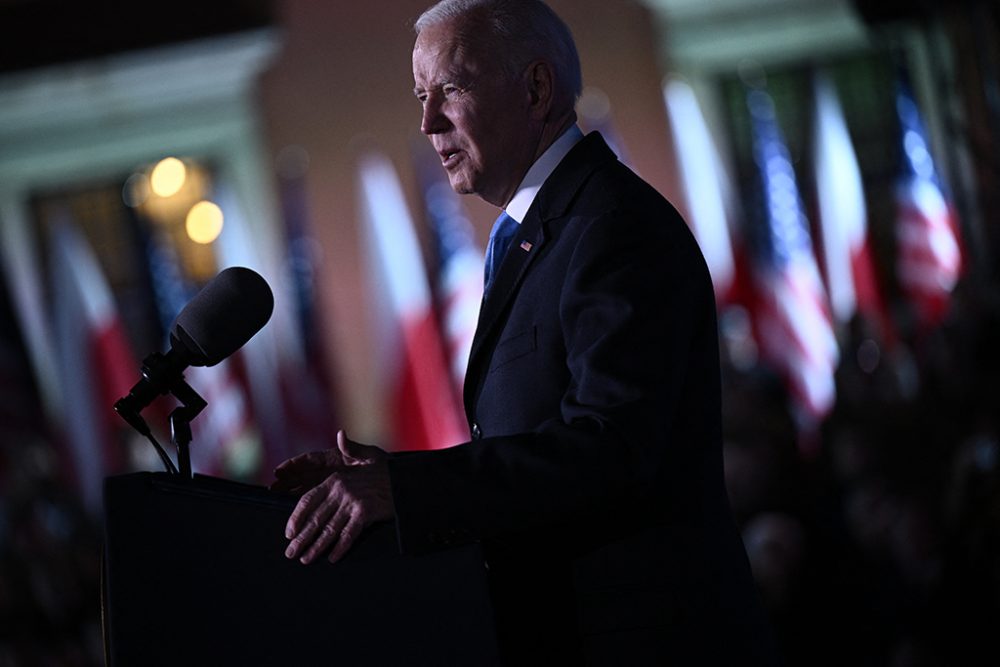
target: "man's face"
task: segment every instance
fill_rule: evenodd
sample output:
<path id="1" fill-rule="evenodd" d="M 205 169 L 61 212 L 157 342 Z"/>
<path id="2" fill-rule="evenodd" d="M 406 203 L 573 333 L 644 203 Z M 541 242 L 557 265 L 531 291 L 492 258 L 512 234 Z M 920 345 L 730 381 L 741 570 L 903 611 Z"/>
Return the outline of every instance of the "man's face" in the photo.
<path id="1" fill-rule="evenodd" d="M 496 63 L 497 56 L 490 58 L 477 43 L 474 27 L 468 23 L 450 21 L 425 28 L 418 36 L 413 53 L 414 91 L 423 108 L 421 131 L 428 136 L 439 156 L 453 189 L 462 194 L 476 194 L 489 203 L 499 206 L 507 205 L 535 156 L 538 138 L 529 113 L 530 98 L 526 85 L 519 81 L 510 82 Z"/>

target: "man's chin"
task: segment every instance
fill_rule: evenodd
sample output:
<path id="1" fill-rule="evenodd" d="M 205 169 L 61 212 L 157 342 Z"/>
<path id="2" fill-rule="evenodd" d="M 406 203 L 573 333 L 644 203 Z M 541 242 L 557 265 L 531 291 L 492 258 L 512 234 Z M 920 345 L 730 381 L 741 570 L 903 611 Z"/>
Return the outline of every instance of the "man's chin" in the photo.
<path id="1" fill-rule="evenodd" d="M 455 192 L 463 195 L 476 193 L 474 189 L 466 178 L 464 178 L 462 174 L 457 174 L 449 173 L 448 176 L 450 185 Z"/>

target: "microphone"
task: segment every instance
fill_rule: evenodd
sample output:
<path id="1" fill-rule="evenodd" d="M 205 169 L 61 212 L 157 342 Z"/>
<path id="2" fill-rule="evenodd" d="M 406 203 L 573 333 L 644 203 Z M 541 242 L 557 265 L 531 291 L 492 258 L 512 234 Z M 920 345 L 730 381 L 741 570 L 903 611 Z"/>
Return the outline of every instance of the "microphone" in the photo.
<path id="1" fill-rule="evenodd" d="M 115 411 L 143 435 L 149 435 L 149 428 L 139 414 L 146 407 L 158 396 L 181 390 L 188 396 L 191 389 L 184 384 L 183 371 L 189 366 L 214 366 L 248 342 L 268 322 L 273 310 L 273 295 L 266 281 L 256 272 L 244 267 L 231 267 L 222 271 L 214 278 L 185 306 L 177 317 L 170 331 L 170 350 L 165 354 L 153 353 L 142 362 L 142 378 L 133 386 L 128 395 L 118 400 L 114 406 Z"/>

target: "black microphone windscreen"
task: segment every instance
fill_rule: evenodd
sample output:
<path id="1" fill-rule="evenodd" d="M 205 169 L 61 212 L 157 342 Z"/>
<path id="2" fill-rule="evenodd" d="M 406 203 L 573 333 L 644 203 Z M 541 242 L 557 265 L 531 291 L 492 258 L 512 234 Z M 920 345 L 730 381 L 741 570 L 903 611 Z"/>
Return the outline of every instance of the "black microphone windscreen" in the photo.
<path id="1" fill-rule="evenodd" d="M 171 336 L 182 344 L 189 354 L 189 364 L 196 366 L 213 366 L 239 349 L 267 323 L 273 311 L 273 295 L 266 281 L 256 272 L 244 267 L 231 267 L 222 271 L 206 285 L 184 308 L 177 317 L 171 331 Z"/>

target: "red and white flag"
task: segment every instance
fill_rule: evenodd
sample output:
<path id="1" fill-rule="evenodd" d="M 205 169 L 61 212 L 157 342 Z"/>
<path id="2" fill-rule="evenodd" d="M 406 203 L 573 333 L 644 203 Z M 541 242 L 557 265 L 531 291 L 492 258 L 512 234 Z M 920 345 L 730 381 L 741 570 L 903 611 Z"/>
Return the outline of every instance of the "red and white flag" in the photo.
<path id="1" fill-rule="evenodd" d="M 682 81 L 675 79 L 665 84 L 664 93 L 677 153 L 687 212 L 686 218 L 692 229 L 708 265 L 718 300 L 723 303 L 730 299 L 736 275 L 736 269 L 729 220 L 731 188 L 717 148 L 693 89 Z"/>
<path id="2" fill-rule="evenodd" d="M 70 445 L 72 465 L 85 505 L 93 510 L 100 507 L 103 477 L 120 473 L 126 469 L 127 459 L 121 433 L 130 429 L 113 410 L 114 403 L 128 392 L 139 378 L 139 365 L 126 338 L 113 296 L 94 253 L 81 232 L 70 219 L 56 220 L 52 228 L 50 263 L 53 317 L 60 381 L 63 393 L 65 436 Z"/>
<path id="3" fill-rule="evenodd" d="M 359 168 L 361 206 L 372 296 L 372 306 L 377 322 L 379 379 L 385 400 L 385 411 L 392 424 L 393 450 L 424 450 L 448 447 L 468 440 L 468 430 L 453 386 L 433 305 L 428 278 L 414 226 L 395 171 L 388 159 L 374 152 L 361 157 Z"/>
<path id="4" fill-rule="evenodd" d="M 832 82 L 824 77 L 818 77 L 815 86 L 814 163 L 823 266 L 833 317 L 839 323 L 848 322 L 858 312 L 884 329 L 886 317 L 874 270 L 869 242 L 867 211 L 861 173 L 839 100 Z"/>
<path id="5" fill-rule="evenodd" d="M 420 184 L 426 221 L 436 248 L 436 267 L 433 293 L 446 344 L 446 353 L 457 397 L 462 396 L 466 371 L 483 295 L 483 249 L 476 243 L 474 229 L 466 214 L 459 196 L 451 187 L 435 153 L 426 142 L 420 142 L 421 149 L 414 149 L 414 164 Z"/>

